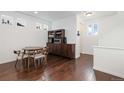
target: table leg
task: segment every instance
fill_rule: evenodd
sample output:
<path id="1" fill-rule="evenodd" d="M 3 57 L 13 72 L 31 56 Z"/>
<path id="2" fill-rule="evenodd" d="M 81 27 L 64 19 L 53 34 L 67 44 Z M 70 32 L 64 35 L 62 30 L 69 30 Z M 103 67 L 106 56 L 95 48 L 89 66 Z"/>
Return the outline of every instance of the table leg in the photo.
<path id="1" fill-rule="evenodd" d="M 28 71 L 30 67 L 30 57 L 28 57 Z"/>

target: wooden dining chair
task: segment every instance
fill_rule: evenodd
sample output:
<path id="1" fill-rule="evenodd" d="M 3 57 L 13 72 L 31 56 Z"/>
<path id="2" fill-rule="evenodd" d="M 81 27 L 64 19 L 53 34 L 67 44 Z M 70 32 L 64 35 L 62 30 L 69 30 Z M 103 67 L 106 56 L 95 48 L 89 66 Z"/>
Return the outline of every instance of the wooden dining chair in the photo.
<path id="1" fill-rule="evenodd" d="M 45 64 L 47 64 L 47 60 L 48 52 L 48 47 L 44 47 L 43 50 L 44 60 Z"/>
<path id="2" fill-rule="evenodd" d="M 42 60 L 46 65 L 47 63 L 47 59 L 48 51 L 48 47 L 45 47 L 40 50 L 35 51 L 35 53 L 32 57 L 34 58 L 34 63 L 36 68 L 37 68 L 36 63 L 36 61 L 39 61 L 39 59 L 41 64 Z"/>
<path id="3" fill-rule="evenodd" d="M 25 55 L 24 51 L 18 50 L 14 50 L 15 51 L 13 51 L 15 55 L 16 53 L 16 60 L 15 67 L 16 67 L 18 62 L 20 61 L 23 62 L 23 59 L 27 58 L 29 56 Z"/>
<path id="4" fill-rule="evenodd" d="M 33 50 L 31 51 L 26 52 L 28 53 L 24 53 L 28 55 L 28 71 L 30 67 L 30 59 L 33 58 L 34 66 L 36 69 L 36 62 L 34 60 L 36 53 L 37 52 Z"/>

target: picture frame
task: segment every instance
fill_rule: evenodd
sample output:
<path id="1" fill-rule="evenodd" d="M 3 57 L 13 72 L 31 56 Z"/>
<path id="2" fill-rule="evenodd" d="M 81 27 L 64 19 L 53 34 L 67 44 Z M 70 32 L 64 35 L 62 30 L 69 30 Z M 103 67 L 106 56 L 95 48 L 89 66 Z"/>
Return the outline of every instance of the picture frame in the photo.
<path id="1" fill-rule="evenodd" d="M 13 23 L 13 17 L 6 15 L 1 15 L 1 24 L 3 24 L 12 25 Z"/>
<path id="2" fill-rule="evenodd" d="M 26 25 L 26 21 L 25 20 L 21 18 L 17 18 L 16 23 L 18 27 L 25 27 Z"/>
<path id="3" fill-rule="evenodd" d="M 41 30 L 43 30 L 43 25 L 40 23 L 36 23 L 36 29 Z"/>

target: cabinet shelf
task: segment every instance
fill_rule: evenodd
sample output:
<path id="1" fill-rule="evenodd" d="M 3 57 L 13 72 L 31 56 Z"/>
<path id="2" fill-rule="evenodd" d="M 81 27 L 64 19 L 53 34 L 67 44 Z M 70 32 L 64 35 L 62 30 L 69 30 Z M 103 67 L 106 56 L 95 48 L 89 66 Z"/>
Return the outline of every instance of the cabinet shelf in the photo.
<path id="1" fill-rule="evenodd" d="M 55 39 L 61 39 L 59 41 L 62 43 L 64 43 L 64 40 L 63 40 L 65 36 L 65 29 L 56 29 L 58 30 L 54 30 L 48 31 L 48 43 L 54 42 L 53 43 L 58 41 Z M 50 38 L 54 38 L 54 40 L 50 40 Z"/>

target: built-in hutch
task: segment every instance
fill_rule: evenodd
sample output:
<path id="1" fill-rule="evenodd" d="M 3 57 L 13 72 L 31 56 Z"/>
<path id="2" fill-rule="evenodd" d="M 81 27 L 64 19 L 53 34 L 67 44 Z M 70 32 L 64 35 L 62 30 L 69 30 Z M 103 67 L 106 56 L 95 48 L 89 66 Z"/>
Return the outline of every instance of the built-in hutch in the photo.
<path id="1" fill-rule="evenodd" d="M 49 48 L 49 54 L 52 54 L 66 57 L 71 58 L 75 58 L 75 44 L 67 44 L 67 37 L 65 37 L 65 29 L 56 29 L 58 30 L 54 30 L 48 31 L 48 41 L 47 45 Z"/>

